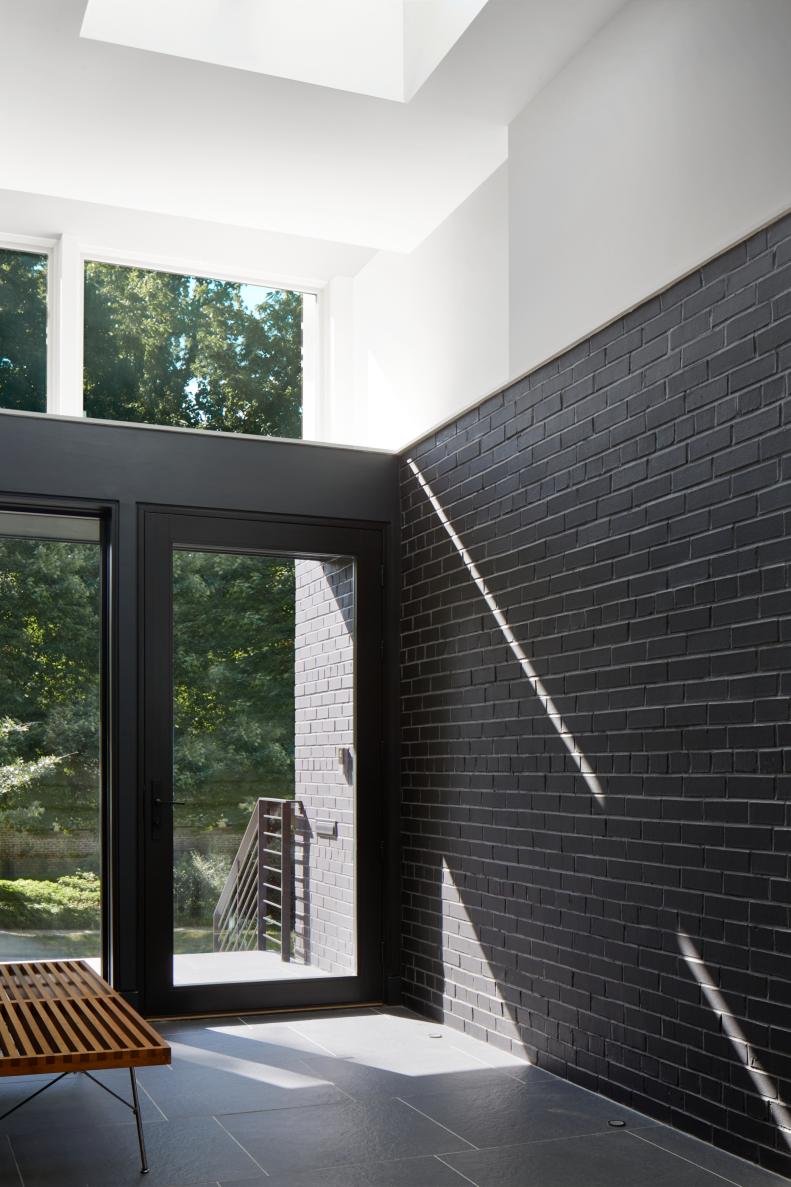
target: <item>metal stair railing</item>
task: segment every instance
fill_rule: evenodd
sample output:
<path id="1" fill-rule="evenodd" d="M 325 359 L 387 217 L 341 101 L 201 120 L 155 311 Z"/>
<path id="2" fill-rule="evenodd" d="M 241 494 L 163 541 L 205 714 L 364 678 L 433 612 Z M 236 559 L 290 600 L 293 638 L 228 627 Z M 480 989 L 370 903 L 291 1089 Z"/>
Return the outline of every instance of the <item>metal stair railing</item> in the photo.
<path id="1" fill-rule="evenodd" d="M 258 798 L 214 910 L 213 919 L 213 948 L 215 952 L 278 949 L 284 962 L 291 959 L 291 935 L 294 917 L 294 866 L 293 839 L 296 804 L 295 800 Z"/>

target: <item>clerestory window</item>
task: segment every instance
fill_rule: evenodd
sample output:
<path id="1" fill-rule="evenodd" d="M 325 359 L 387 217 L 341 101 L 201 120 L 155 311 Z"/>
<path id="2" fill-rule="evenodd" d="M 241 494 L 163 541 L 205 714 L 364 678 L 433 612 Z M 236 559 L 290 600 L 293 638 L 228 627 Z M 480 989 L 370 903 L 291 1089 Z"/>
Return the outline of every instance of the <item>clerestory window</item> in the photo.
<path id="1" fill-rule="evenodd" d="M 0 243 L 0 409 L 79 416 L 115 421 L 301 439 L 307 406 L 314 406 L 316 293 L 85 258 L 76 248 L 39 250 Z"/>
<path id="2" fill-rule="evenodd" d="M 0 407 L 20 411 L 45 412 L 47 407 L 47 303 L 48 257 L 46 253 L 4 249 L 0 246 Z"/>

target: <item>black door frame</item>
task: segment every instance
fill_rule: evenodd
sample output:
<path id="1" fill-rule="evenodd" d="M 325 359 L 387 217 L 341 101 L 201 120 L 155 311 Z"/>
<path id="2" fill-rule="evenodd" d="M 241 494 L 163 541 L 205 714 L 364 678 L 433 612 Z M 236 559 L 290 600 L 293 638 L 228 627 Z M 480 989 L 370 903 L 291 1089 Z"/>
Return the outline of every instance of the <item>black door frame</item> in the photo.
<path id="1" fill-rule="evenodd" d="M 383 914 L 382 860 L 384 812 L 382 749 L 384 727 L 382 651 L 385 538 L 382 525 L 149 505 L 140 509 L 140 604 L 142 611 L 140 637 L 140 815 L 143 841 L 144 1007 L 148 1014 L 191 1015 L 352 1004 L 383 998 L 382 930 Z M 172 799 L 172 553 L 175 546 L 299 557 L 348 555 L 357 561 L 356 660 L 357 811 L 356 824 L 358 972 L 356 976 L 212 985 L 172 986 L 172 828 L 153 829 L 152 798 Z"/>

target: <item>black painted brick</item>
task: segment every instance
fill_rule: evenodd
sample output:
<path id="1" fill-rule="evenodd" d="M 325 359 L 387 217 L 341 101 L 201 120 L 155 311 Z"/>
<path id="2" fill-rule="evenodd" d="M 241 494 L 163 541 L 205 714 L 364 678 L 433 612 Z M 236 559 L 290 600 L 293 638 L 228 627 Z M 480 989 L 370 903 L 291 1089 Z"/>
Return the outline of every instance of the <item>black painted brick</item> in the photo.
<path id="1" fill-rule="evenodd" d="M 501 1047 L 518 1050 L 549 1069 L 788 1174 L 789 1151 L 680 951 L 679 930 L 686 930 L 762 1065 L 788 1097 L 791 1048 L 791 594 L 791 401 L 791 218 L 783 219 L 416 446 L 410 453 L 441 502 L 602 787 L 602 805 L 586 785 L 452 542 L 407 466 L 403 466 L 403 908 L 405 1001 Z"/>

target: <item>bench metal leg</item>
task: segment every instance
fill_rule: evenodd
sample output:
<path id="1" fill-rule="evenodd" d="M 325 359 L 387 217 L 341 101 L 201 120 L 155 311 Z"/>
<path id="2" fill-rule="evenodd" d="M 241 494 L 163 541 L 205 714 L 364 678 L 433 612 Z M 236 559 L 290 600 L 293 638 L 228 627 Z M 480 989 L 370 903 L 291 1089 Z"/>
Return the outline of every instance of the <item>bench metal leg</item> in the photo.
<path id="1" fill-rule="evenodd" d="M 130 1067 L 131 1086 L 133 1101 L 133 1111 L 135 1116 L 141 1159 L 141 1174 L 148 1174 L 149 1172 L 139 1101 L 135 1067 Z"/>
<path id="2" fill-rule="evenodd" d="M 83 1074 L 133 1112 L 135 1117 L 141 1160 L 141 1174 L 148 1174 L 149 1170 L 143 1130 L 135 1068 L 130 1066 L 131 1087 L 133 1103 L 131 1104 L 88 1071 L 82 1071 L 76 1074 Z M 73 1073 L 64 1072 L 48 1082 L 0 1116 L 0 1122 L 34 1099 L 68 1075 Z"/>
<path id="3" fill-rule="evenodd" d="M 10 1109 L 0 1115 L 0 1122 L 34 1099 L 69 1074 L 67 1071 L 59 1075 L 25 1098 Z"/>
<path id="4" fill-rule="evenodd" d="M 112 1089 L 87 1071 L 82 1073 L 109 1094 L 132 1111 L 135 1117 L 141 1157 L 141 1174 L 149 1173 L 143 1130 L 135 1068 L 130 1066 L 130 1074 L 133 1103 L 131 1104 Z"/>

